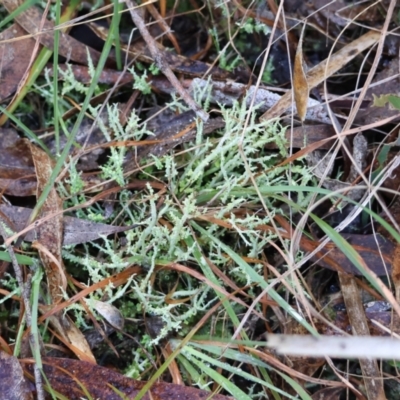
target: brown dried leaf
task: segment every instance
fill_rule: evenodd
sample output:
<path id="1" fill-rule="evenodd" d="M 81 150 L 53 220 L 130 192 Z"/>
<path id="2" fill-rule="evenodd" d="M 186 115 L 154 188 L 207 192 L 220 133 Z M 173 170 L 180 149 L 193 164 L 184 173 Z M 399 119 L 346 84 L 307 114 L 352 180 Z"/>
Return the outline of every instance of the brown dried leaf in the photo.
<path id="1" fill-rule="evenodd" d="M 380 32 L 374 31 L 370 31 L 365 34 L 344 47 L 327 59 L 308 71 L 307 76 L 307 82 L 310 90 L 332 75 L 357 56 L 361 52 L 375 44 L 380 39 Z M 261 116 L 261 120 L 268 120 L 278 117 L 286 111 L 291 106 L 292 96 L 290 92 L 286 92 L 277 103 Z"/>
<path id="2" fill-rule="evenodd" d="M 54 24 L 51 22 L 45 19 L 43 24 L 43 16 L 37 7 L 34 6 L 22 12 L 18 16 L 14 17 L 16 21 L 22 28 L 35 37 L 37 36 L 40 43 L 51 50 L 54 48 Z M 61 31 L 60 30 L 59 49 L 59 54 L 70 60 L 83 64 L 87 64 L 88 52 L 94 64 L 96 65 L 100 57 L 100 53 L 75 39 Z M 2 3 L 9 13 L 14 11 L 24 4 L 24 0 L 2 0 Z M 42 25 L 42 31 L 39 30 Z M 30 51 L 27 52 L 30 56 Z"/>
<path id="3" fill-rule="evenodd" d="M 359 255 L 365 262 L 369 269 L 373 271 L 376 275 L 381 276 L 387 275 L 387 271 L 391 271 L 395 246 L 392 241 L 389 240 L 380 235 L 343 234 L 343 237 L 352 245 Z M 361 275 L 360 271 L 352 264 L 344 253 L 334 245 L 330 244 L 321 250 L 320 255 L 312 258 L 319 265 L 330 269 L 334 269 L 331 263 L 326 260 L 325 256 L 336 262 L 345 271 L 354 275 Z"/>
<path id="4" fill-rule="evenodd" d="M 35 195 L 37 187 L 34 165 L 32 159 L 31 153 L 27 142 L 21 139 L 17 132 L 12 128 L 0 128 L 0 190 L 7 194 L 20 197 L 31 196 Z M 93 122 L 85 118 L 82 122 L 76 137 L 76 142 L 83 146 L 91 147 L 95 147 L 94 151 L 87 150 L 79 159 L 77 167 L 80 171 L 84 171 L 88 170 L 93 171 L 99 167 L 97 162 L 98 158 L 105 150 L 97 145 L 105 142 L 105 137 L 98 126 L 91 130 Z M 52 154 L 56 154 L 56 149 L 54 137 L 44 138 L 44 142 Z M 60 141 L 61 148 L 67 140 L 63 136 Z M 88 179 L 86 184 L 90 185 L 90 179 Z M 85 180 L 85 174 L 81 177 Z M 108 123 L 107 119 L 104 123 Z"/>
<path id="5" fill-rule="evenodd" d="M 62 300 L 63 296 L 63 292 L 66 288 L 66 279 L 61 254 L 63 230 L 63 217 L 62 213 L 63 207 L 63 203 L 53 186 L 40 212 L 39 217 L 44 217 L 50 215 L 54 215 L 54 217 L 37 227 L 37 246 L 46 274 L 53 303 L 55 304 Z M 35 168 L 37 180 L 37 198 L 39 198 L 44 188 L 49 181 L 52 173 L 53 166 L 53 162 L 45 152 L 27 140 L 30 149 Z"/>
<path id="6" fill-rule="evenodd" d="M 73 347 L 72 349 L 79 359 L 82 361 L 88 362 L 92 364 L 96 364 L 96 360 L 87 341 L 85 337 L 68 315 L 66 315 L 59 318 L 63 329 L 59 332 L 64 332 L 69 342 Z"/>
<path id="7" fill-rule="evenodd" d="M 393 333 L 399 335 L 400 333 L 400 317 L 391 311 L 370 311 L 366 310 L 365 314 L 367 318 L 368 327 L 372 336 L 391 336 Z M 345 332 L 351 333 L 351 328 L 347 313 L 348 312 L 336 312 L 335 317 L 333 321 L 333 325 Z M 317 323 L 316 327 L 319 333 L 326 335 L 336 335 L 339 333 L 331 327 L 321 323 Z M 388 330 L 386 331 L 371 321 L 375 321 Z"/>
<path id="8" fill-rule="evenodd" d="M 85 387 L 94 399 L 103 400 L 121 400 L 121 397 L 112 389 L 115 388 L 124 393 L 127 399 L 134 399 L 146 382 L 137 381 L 126 377 L 110 369 L 81 361 L 69 359 L 44 357 L 43 360 L 43 368 L 47 378 L 52 388 L 65 396 L 70 400 L 79 400 L 86 396 L 77 382 L 78 381 Z M 213 400 L 233 400 L 230 397 L 218 394 L 213 395 L 206 391 L 174 384 L 159 382 L 154 384 L 147 394 L 143 398 L 143 400 L 203 400 L 211 396 Z M 26 365 L 26 369 L 32 374 L 32 365 Z"/>
<path id="9" fill-rule="evenodd" d="M 92 299 L 89 301 L 93 308 L 113 327 L 118 330 L 122 330 L 124 325 L 124 319 L 120 311 L 114 306 L 110 304 Z"/>
<path id="10" fill-rule="evenodd" d="M 17 179 L 35 174 L 33 162 L 27 142 L 21 139 L 17 133 L 13 128 L 0 128 L 0 177 L 4 179 Z"/>
<path id="11" fill-rule="evenodd" d="M 22 140 L 13 128 L 0 128 L 0 190 L 7 194 L 15 196 L 33 196 L 36 190 L 36 181 L 35 172 L 32 159 L 29 148 L 26 142 Z"/>
<path id="12" fill-rule="evenodd" d="M 112 234 L 125 231 L 133 228 L 132 226 L 122 227 L 99 223 L 94 222 L 73 217 L 65 216 L 64 218 L 63 245 L 70 245 L 84 243 L 98 239 L 104 235 L 106 236 Z M 14 232 L 18 232 L 24 229 L 33 209 L 21 207 L 11 206 L 2 204 L 4 205 L 0 205 L 0 215 Z M 34 241 L 38 234 L 36 230 L 29 231 L 24 238 L 25 241 Z"/>
<path id="13" fill-rule="evenodd" d="M 14 38 L 21 37 L 26 35 L 25 31 L 17 24 L 14 24 L 0 34 L 0 70 L 1 74 L 0 95 L 0 101 L 2 101 L 15 92 L 29 65 L 31 56 L 32 49 L 35 44 L 35 40 L 26 36 L 23 40 L 8 42 L 7 41 Z"/>
<path id="14" fill-rule="evenodd" d="M 304 121 L 307 111 L 307 106 L 309 95 L 309 88 L 306 75 L 305 68 L 306 70 L 305 62 L 303 58 L 302 46 L 305 28 L 307 24 L 304 24 L 299 41 L 295 57 L 293 75 L 293 89 L 297 112 L 299 116 L 301 121 Z"/>
<path id="15" fill-rule="evenodd" d="M 33 394 L 29 387 L 29 383 L 24 376 L 21 366 L 17 358 L 8 354 L 4 351 L 0 351 L 0 388 L 1 398 L 9 400 L 33 400 Z"/>
<path id="16" fill-rule="evenodd" d="M 88 362 L 91 364 L 96 364 L 96 360 L 94 356 L 91 351 L 90 347 L 86 339 L 76 326 L 74 322 L 70 319 L 68 315 L 62 315 L 59 313 L 54 314 L 56 315 L 51 315 L 48 320 L 57 333 L 58 339 L 76 355 L 80 360 Z M 46 306 L 39 306 L 40 312 L 45 313 L 47 308 Z"/>
<path id="17" fill-rule="evenodd" d="M 36 228 L 37 240 L 31 245 L 38 250 L 46 275 L 48 281 L 49 289 L 53 305 L 62 301 L 64 292 L 67 286 L 67 279 L 61 253 L 62 249 L 63 227 L 63 204 L 57 193 L 54 186 L 50 191 L 40 211 L 39 217 L 53 216 L 52 218 L 41 224 Z M 68 319 L 68 317 L 57 313 L 52 321 L 61 336 L 67 340 L 71 345 L 72 349 L 79 358 L 87 361 L 95 363 L 95 359 L 86 340 L 75 324 Z M 49 156 L 43 151 L 28 141 L 36 171 L 37 181 L 37 195 L 38 199 L 46 184 L 50 181 L 53 167 L 53 163 Z"/>
<path id="18" fill-rule="evenodd" d="M 37 184 L 36 183 L 36 179 L 34 175 L 26 177 L 14 179 L 6 179 L 0 178 L 0 189 L 3 193 L 14 196 L 21 197 L 31 196 L 35 194 Z"/>

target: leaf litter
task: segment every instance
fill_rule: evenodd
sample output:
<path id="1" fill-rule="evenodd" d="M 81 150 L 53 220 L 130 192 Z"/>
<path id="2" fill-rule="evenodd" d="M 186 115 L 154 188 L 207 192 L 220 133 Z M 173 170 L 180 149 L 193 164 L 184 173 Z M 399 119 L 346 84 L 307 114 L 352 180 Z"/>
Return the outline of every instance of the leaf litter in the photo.
<path id="1" fill-rule="evenodd" d="M 4 235 L 6 247 L 11 241 L 9 231 L 21 236 L 14 249 L 30 255 L 33 264 L 41 264 L 45 271 L 47 303 L 34 291 L 40 324 L 48 318 L 58 347 L 78 360 L 45 357 L 44 347 L 32 341 L 33 353 L 21 351 L 20 355 L 35 354 L 36 369 L 41 363 L 53 389 L 73 399 L 90 393 L 97 398 L 120 398 L 121 391 L 130 398 L 199 398 L 207 393 L 190 387 L 195 382 L 204 388 L 212 381 L 213 398 L 249 398 L 252 384 L 266 396 L 313 398 L 338 395 L 345 387 L 358 397 L 389 399 L 391 387 L 380 375 L 382 369 L 395 376 L 394 364 L 364 359 L 350 340 L 351 369 L 361 368 L 363 376 L 358 382 L 348 380 L 335 361 L 328 363 L 310 350 L 302 357 L 287 355 L 284 359 L 266 347 L 276 339 L 285 342 L 285 334 L 321 334 L 328 340 L 330 335 L 381 336 L 398 334 L 399 269 L 397 180 L 398 112 L 396 35 L 387 27 L 396 25 L 394 1 L 366 7 L 337 0 L 328 5 L 318 0 L 297 5 L 287 0 L 283 17 L 275 5 L 209 4 L 206 10 L 191 9 L 192 19 L 161 0 L 158 5 L 146 4 L 146 12 L 129 0 L 118 27 L 90 22 L 86 29 L 107 43 L 112 37 L 115 50 L 107 56 L 106 70 L 95 72 L 102 45 L 82 41 L 84 35 L 60 30 L 58 70 L 60 91 L 55 98 L 50 89 L 53 72 L 43 70 L 31 95 L 43 102 L 29 111 L 13 111 L 12 126 L 3 126 L 0 158 L 1 218 L 8 230 Z M 24 8 L 24 2 L 1 1 L 9 14 L 15 12 L 14 25 L 1 33 L 2 80 L 0 99 L 3 103 L 25 86 L 27 75 L 41 48 L 54 48 L 54 25 L 36 6 Z M 87 114 L 61 174 L 53 181 L 54 162 L 68 139 L 68 130 L 82 108 L 89 85 L 96 80 L 113 88 L 96 87 L 98 97 L 81 111 Z M 200 342 L 227 355 L 234 351 L 229 339 L 239 326 L 240 340 L 236 361 L 207 360 L 221 372 L 212 371 L 202 360 L 207 354 L 187 355 Z M 0 290 L 7 300 L 19 295 L 29 304 L 29 280 L 19 288 L 5 284 Z M 274 51 L 264 72 L 257 60 L 269 42 L 270 29 L 275 23 L 278 28 L 273 40 Z M 149 382 L 133 380 L 95 365 L 112 354 L 114 365 L 125 362 L 120 371 Z M 229 323 L 202 321 L 216 301 L 223 301 L 220 310 Z M 32 198 L 51 188 L 35 220 Z M 144 37 L 126 40 L 125 26 L 133 27 L 131 17 Z M 371 65 L 379 70 L 367 91 L 362 85 Z M 157 321 L 157 328 L 145 341 L 145 320 Z M 270 357 L 268 366 L 252 355 L 261 338 L 263 349 L 257 357 Z M 210 29 L 191 30 L 207 13 Z M 95 348 L 85 337 L 92 328 L 100 337 Z M 189 330 L 201 321 L 201 338 L 191 338 Z M 5 350 L 14 339 L 9 332 L 0 337 Z M 161 376 L 166 381 L 185 382 L 186 387 L 154 382 Z M 37 368 L 34 377 L 38 398 L 43 398 Z M 123 226 L 100 222 L 113 215 Z M 293 84 L 289 83 L 283 69 L 293 68 Z M 11 327 L 28 336 L 19 320 Z M 374 58 L 376 44 L 387 59 Z M 174 336 L 185 344 L 173 351 Z M 237 360 L 246 360 L 246 369 L 236 369 Z M 333 287 L 335 295 L 327 303 L 324 296 Z M 197 42 L 184 43 L 190 35 L 197 35 Z M 232 382 L 224 377 L 235 368 Z M 29 377 L 31 368 L 20 359 Z M 323 379 L 314 377 L 323 366 Z M 318 384 L 312 388 L 304 383 L 309 380 Z M 127 349 L 120 350 L 126 334 Z M 76 371 L 67 378 L 63 370 Z"/>

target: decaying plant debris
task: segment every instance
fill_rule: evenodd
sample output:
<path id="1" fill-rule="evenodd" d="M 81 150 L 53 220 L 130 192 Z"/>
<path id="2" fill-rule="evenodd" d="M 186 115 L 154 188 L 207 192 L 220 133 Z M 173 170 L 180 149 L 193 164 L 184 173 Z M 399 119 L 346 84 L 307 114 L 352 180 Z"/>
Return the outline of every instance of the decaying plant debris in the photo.
<path id="1" fill-rule="evenodd" d="M 399 157 L 400 75 L 399 6 L 395 0 L 353 2 L 343 1 L 194 1 L 32 2 L 1 0 L 0 63 L 0 178 L 1 260 L 0 391 L 12 398 L 58 398 L 212 399 L 339 399 L 346 395 L 361 399 L 395 399 L 399 390 L 396 337 L 400 334 L 400 264 Z"/>

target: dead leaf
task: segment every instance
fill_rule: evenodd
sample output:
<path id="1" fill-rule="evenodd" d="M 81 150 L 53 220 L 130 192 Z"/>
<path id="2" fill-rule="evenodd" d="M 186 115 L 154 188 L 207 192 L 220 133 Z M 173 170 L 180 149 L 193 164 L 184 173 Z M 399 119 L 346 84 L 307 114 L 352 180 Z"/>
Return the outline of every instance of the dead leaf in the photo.
<path id="1" fill-rule="evenodd" d="M 48 320 L 55 331 L 55 336 L 81 360 L 92 364 L 96 364 L 96 360 L 85 337 L 68 315 L 63 315 L 60 313 L 56 313 L 55 315 L 51 315 Z M 45 313 L 48 307 L 39 305 L 39 309 L 41 313 Z"/>
<path id="2" fill-rule="evenodd" d="M 299 116 L 301 121 L 304 121 L 307 111 L 307 106 L 309 95 L 309 88 L 305 71 L 306 69 L 305 60 L 304 62 L 302 47 L 305 28 L 307 24 L 304 24 L 301 33 L 298 43 L 297 49 L 295 57 L 293 75 L 293 89 L 297 112 Z"/>
<path id="3" fill-rule="evenodd" d="M 103 235 L 105 236 L 116 233 L 125 231 L 134 227 L 130 226 L 121 227 L 99 223 L 68 216 L 64 216 L 64 220 L 63 241 L 63 245 L 74 245 L 99 239 Z M 14 232 L 18 232 L 24 229 L 33 209 L 31 209 L 22 207 L 12 206 L 2 204 L 0 207 L 0 216 Z M 23 240 L 30 242 L 34 241 L 38 234 L 36 230 L 29 231 Z"/>
<path id="4" fill-rule="evenodd" d="M 7 42 L 8 40 L 24 36 L 27 34 L 18 24 L 14 24 L 0 34 L 0 71 L 1 75 L 0 94 L 0 101 L 2 101 L 8 97 L 15 93 L 21 80 L 26 72 L 30 62 L 31 54 L 33 48 L 35 44 L 35 40 L 28 37 L 17 41 Z"/>
<path id="5" fill-rule="evenodd" d="M 37 249 L 45 271 L 48 283 L 53 307 L 62 301 L 67 287 L 67 279 L 62 257 L 63 219 L 63 204 L 57 193 L 56 189 L 53 187 L 50 191 L 40 211 L 38 218 L 52 215 L 53 217 L 36 228 L 37 239 L 33 242 L 32 247 Z M 85 338 L 68 316 L 60 313 L 54 316 L 52 322 L 63 339 L 71 344 L 72 349 L 79 358 L 87 361 L 95 363 L 95 359 Z M 52 173 L 53 163 L 49 156 L 42 150 L 25 139 L 29 144 L 36 172 L 37 180 L 37 198 L 39 198 L 43 190 L 49 181 Z"/>
<path id="6" fill-rule="evenodd" d="M 42 207 L 38 218 L 50 215 L 54 215 L 54 217 L 42 224 L 40 224 L 36 230 L 37 234 L 37 248 L 45 270 L 49 286 L 52 302 L 56 304 L 63 299 L 63 292 L 66 288 L 67 282 L 61 254 L 63 230 L 63 217 L 62 212 L 63 208 L 63 204 L 57 193 L 53 186 Z M 53 162 L 45 152 L 34 145 L 30 141 L 26 140 L 30 148 L 35 168 L 37 180 L 37 198 L 39 198 L 43 190 L 50 180 L 53 168 Z"/>
<path id="7" fill-rule="evenodd" d="M 2 399 L 13 400 L 33 400 L 33 395 L 29 381 L 27 381 L 23 373 L 23 370 L 17 358 L 2 351 L 0 351 L 0 391 Z"/>
<path id="8" fill-rule="evenodd" d="M 0 128 L 0 190 L 9 195 L 21 197 L 35 195 L 37 187 L 34 165 L 32 159 L 31 153 L 27 142 L 23 140 L 13 128 Z M 95 170 L 99 168 L 97 161 L 98 157 L 105 151 L 98 145 L 105 142 L 105 137 L 98 126 L 91 130 L 93 121 L 84 118 L 76 137 L 76 142 L 82 146 L 86 146 L 86 150 L 77 163 L 78 171 Z M 52 154 L 56 154 L 56 149 L 54 137 L 50 137 L 42 140 Z M 65 136 L 62 136 L 59 143 L 61 148 L 67 142 Z M 93 151 L 87 150 L 87 147 L 96 147 Z M 82 175 L 82 179 L 85 180 L 86 175 Z M 87 184 L 90 185 L 90 179 L 88 179 Z M 108 123 L 107 119 L 104 123 Z"/>
<path id="9" fill-rule="evenodd" d="M 387 275 L 387 273 L 391 271 L 395 246 L 392 241 L 386 239 L 379 234 L 375 235 L 343 234 L 343 237 L 350 243 L 372 271 L 379 276 Z M 321 250 L 321 255 L 313 257 L 313 260 L 323 267 L 333 269 L 330 263 L 326 262 L 324 259 L 324 255 L 332 259 L 343 268 L 343 270 L 354 275 L 361 275 L 360 271 L 354 266 L 341 250 L 332 244 L 325 247 Z"/>
<path id="10" fill-rule="evenodd" d="M 33 175 L 25 177 L 14 179 L 6 179 L 0 178 L 0 189 L 3 193 L 14 196 L 23 197 L 28 196 L 32 196 L 36 189 L 37 184 L 36 183 L 36 177 Z"/>
<path id="11" fill-rule="evenodd" d="M 125 395 L 127 399 L 134 399 L 146 382 L 134 380 L 107 368 L 81 361 L 70 359 L 43 357 L 43 368 L 47 378 L 52 388 L 65 396 L 70 400 L 79 400 L 86 396 L 77 382 L 84 386 L 88 391 L 93 399 L 104 400 L 121 400 L 121 398 L 112 388 L 116 388 Z M 209 392 L 189 387 L 169 383 L 159 382 L 154 384 L 147 394 L 143 398 L 143 400 L 204 400 L 210 396 L 214 400 L 233 400 L 231 397 L 218 394 L 213 395 Z M 28 363 L 24 368 L 32 374 L 32 366 Z"/>
<path id="12" fill-rule="evenodd" d="M 46 19 L 43 21 L 43 16 L 37 7 L 33 6 L 17 15 L 14 20 L 26 31 L 34 37 L 38 37 L 40 43 L 52 51 L 54 46 L 54 24 Z M 63 32 L 60 30 L 59 47 L 59 54 L 68 59 L 86 65 L 88 61 L 88 52 L 95 66 L 98 63 L 100 56 L 99 52 L 87 46 Z M 2 0 L 2 3 L 10 14 L 24 4 L 24 0 Z M 42 25 L 42 31 L 38 31 Z M 31 52 L 28 52 L 30 57 Z"/>
<path id="13" fill-rule="evenodd" d="M 370 31 L 365 34 L 344 47 L 338 51 L 329 58 L 326 59 L 319 64 L 308 71 L 307 76 L 307 82 L 310 90 L 332 75 L 353 59 L 359 54 L 376 43 L 380 37 L 380 32 L 374 31 Z M 292 96 L 290 92 L 286 92 L 276 104 L 260 117 L 261 120 L 268 120 L 279 117 L 282 114 L 291 106 L 292 100 Z"/>
<path id="14" fill-rule="evenodd" d="M 2 179 L 17 179 L 29 176 L 35 174 L 34 167 L 28 143 L 20 138 L 16 131 L 12 128 L 0 128 L 0 175 Z"/>
<path id="15" fill-rule="evenodd" d="M 120 331 L 123 329 L 124 323 L 124 319 L 120 311 L 114 306 L 110 304 L 92 299 L 91 298 L 88 302 L 111 326 Z"/>

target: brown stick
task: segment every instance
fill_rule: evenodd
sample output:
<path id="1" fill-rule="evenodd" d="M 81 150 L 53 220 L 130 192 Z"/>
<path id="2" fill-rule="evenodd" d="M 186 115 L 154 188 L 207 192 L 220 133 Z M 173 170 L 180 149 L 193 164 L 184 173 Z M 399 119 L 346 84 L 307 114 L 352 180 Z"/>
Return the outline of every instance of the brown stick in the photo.
<path id="1" fill-rule="evenodd" d="M 136 10 L 135 7 L 137 7 L 136 3 L 130 0 L 127 0 L 126 3 L 128 7 L 133 21 L 143 37 L 149 48 L 149 50 L 157 66 L 167 78 L 182 98 L 193 111 L 205 122 L 208 120 L 209 116 L 190 96 L 176 77 L 166 61 L 163 54 L 159 50 L 154 39 L 150 34 L 142 18 Z"/>

